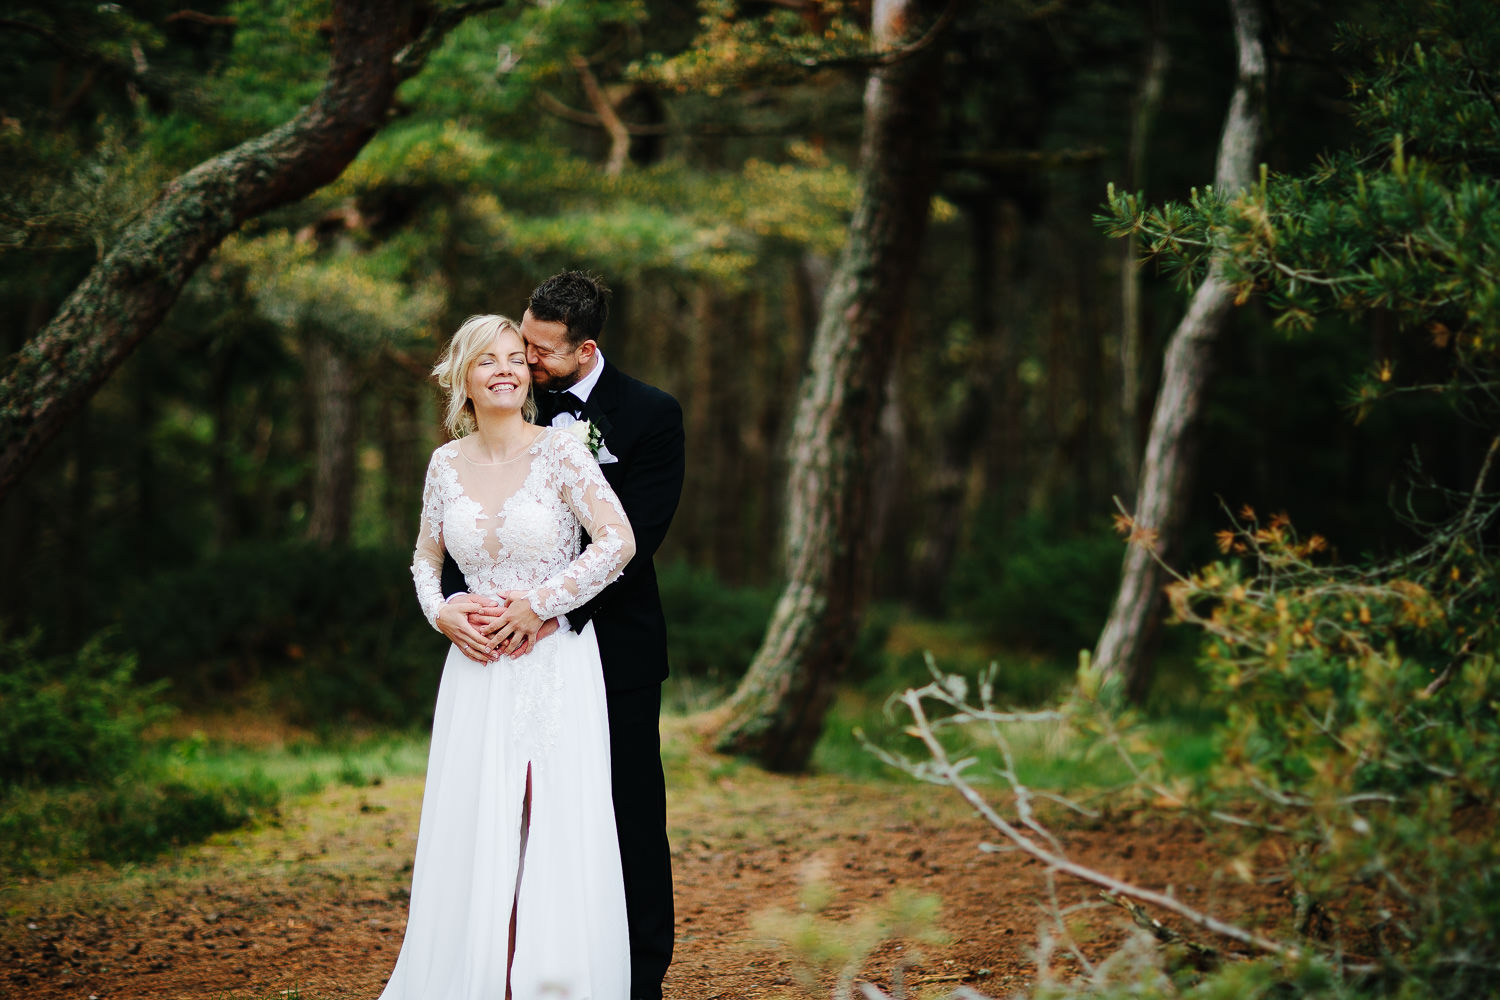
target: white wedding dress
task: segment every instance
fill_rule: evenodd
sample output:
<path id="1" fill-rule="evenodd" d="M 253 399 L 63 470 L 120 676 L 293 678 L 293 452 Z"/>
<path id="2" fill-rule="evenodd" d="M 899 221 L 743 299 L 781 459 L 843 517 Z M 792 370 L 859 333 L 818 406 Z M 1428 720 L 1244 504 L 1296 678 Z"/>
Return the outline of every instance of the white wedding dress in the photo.
<path id="1" fill-rule="evenodd" d="M 381 1000 L 502 1000 L 506 996 L 508 945 L 513 905 L 516 929 L 510 983 L 513 1000 L 625 1000 L 629 986 L 629 951 L 623 887 L 612 803 L 606 702 L 597 646 L 591 624 L 580 633 L 559 631 L 519 658 L 479 664 L 450 647 L 438 693 L 404 943 Z M 424 491 L 421 528 L 412 567 L 420 602 L 431 623 L 442 604 L 440 572 L 445 547 L 463 571 L 471 594 L 526 590 L 536 612 L 546 619 L 575 609 L 614 580 L 634 551 L 634 538 L 622 507 L 586 447 L 565 431 L 545 427 L 525 454 L 503 463 L 471 463 L 454 440 L 432 454 Z M 531 787 L 529 825 L 523 830 L 523 805 L 529 772 Z M 581 528 L 593 541 L 581 550 Z"/>

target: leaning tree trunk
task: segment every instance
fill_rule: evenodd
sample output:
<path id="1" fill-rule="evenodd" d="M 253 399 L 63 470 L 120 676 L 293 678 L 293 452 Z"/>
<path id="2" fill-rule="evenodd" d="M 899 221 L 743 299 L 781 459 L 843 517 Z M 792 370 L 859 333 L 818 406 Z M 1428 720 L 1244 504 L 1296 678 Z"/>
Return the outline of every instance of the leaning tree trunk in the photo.
<path id="1" fill-rule="evenodd" d="M 1126 478 L 1124 493 L 1133 494 L 1137 490 L 1140 385 L 1142 342 L 1141 277 L 1139 261 L 1140 240 L 1133 232 L 1121 248 L 1120 418 L 1117 438 L 1121 469 Z M 1169 56 L 1161 0 L 1151 0 L 1149 46 L 1144 70 L 1134 103 L 1129 144 L 1127 185 L 1130 191 L 1142 191 L 1145 186 L 1148 139 L 1162 99 Z"/>
<path id="2" fill-rule="evenodd" d="M 0 378 L 0 500 L 5 497 L 48 442 L 159 323 L 197 267 L 245 221 L 278 206 L 299 200 L 336 178 L 385 122 L 397 84 L 417 71 L 439 39 L 465 16 L 504 2 L 462 4 L 437 12 L 416 0 L 334 0 L 332 56 L 326 83 L 317 98 L 290 121 L 174 178 L 77 287 L 48 324 L 5 363 Z"/>
<path id="3" fill-rule="evenodd" d="M 1233 292 L 1216 262 L 1194 294 L 1185 315 L 1169 341 L 1141 471 L 1133 518 L 1135 543 L 1127 549 L 1119 591 L 1095 652 L 1095 664 L 1102 672 L 1123 677 L 1128 696 L 1139 701 L 1149 687 L 1150 675 L 1144 654 L 1145 640 L 1161 608 L 1162 570 L 1156 559 L 1164 556 L 1172 546 L 1184 515 L 1193 462 L 1192 435 L 1198 423 L 1215 339 L 1232 304 Z M 1266 64 L 1260 36 L 1262 18 L 1258 0 L 1231 0 L 1238 54 L 1238 78 L 1218 151 L 1214 188 L 1230 195 L 1249 185 L 1261 142 Z"/>
<path id="4" fill-rule="evenodd" d="M 785 583 L 763 642 L 740 686 L 721 709 L 726 719 L 715 740 L 719 750 L 752 755 L 771 770 L 790 771 L 804 768 L 856 639 L 869 588 L 872 454 L 887 381 L 894 363 L 908 284 L 921 245 L 937 174 L 939 49 L 922 43 L 873 71 L 865 93 L 865 117 L 860 166 L 860 193 L 845 245 L 823 301 L 792 431 L 786 504 Z M 896 44 L 930 21 L 934 0 L 876 0 L 873 37 L 880 46 Z"/>

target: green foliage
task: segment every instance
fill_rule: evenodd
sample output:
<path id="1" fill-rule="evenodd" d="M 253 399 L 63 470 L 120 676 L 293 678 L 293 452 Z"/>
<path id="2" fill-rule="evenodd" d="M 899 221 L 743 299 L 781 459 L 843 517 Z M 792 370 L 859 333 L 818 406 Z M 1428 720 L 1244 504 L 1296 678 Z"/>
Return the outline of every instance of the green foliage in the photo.
<path id="1" fill-rule="evenodd" d="M 199 775 L 154 753 L 143 736 L 147 726 L 171 713 L 159 700 L 166 684 L 133 685 L 134 656 L 111 653 L 104 639 L 95 638 L 71 656 L 38 657 L 39 635 L 12 639 L 0 635 L 0 853 L 0 871 L 36 871 L 69 866 L 87 860 L 118 862 L 146 859 L 174 846 L 195 842 L 217 831 L 238 827 L 275 806 L 280 796 L 275 786 L 257 773 L 226 780 Z"/>
<path id="2" fill-rule="evenodd" d="M 1500 849 L 1493 839 L 1493 787 L 1500 773 L 1500 672 L 1494 608 L 1500 593 L 1492 555 L 1474 544 L 1500 516 L 1500 497 L 1474 494 L 1412 554 L 1382 565 L 1328 566 L 1326 541 L 1316 535 L 1301 539 L 1283 516 L 1262 524 L 1248 507 L 1218 539 L 1228 559 L 1181 578 L 1168 589 L 1177 617 L 1201 629 L 1210 700 L 1222 713 L 1210 766 L 1200 774 L 1169 773 L 1177 752 L 1118 704 L 1118 693 L 1084 662 L 1076 695 L 1058 710 L 1073 724 L 1134 757 L 1136 802 L 1155 808 L 1175 804 L 1234 824 L 1240 877 L 1286 883 L 1290 912 L 1267 931 L 1297 951 L 1283 958 L 1231 963 L 1204 973 L 1141 935 L 1073 981 L 1043 977 L 1036 997 L 1111 1000 L 1124 997 L 1459 998 L 1489 995 L 1500 956 Z M 975 724 L 988 722 L 993 740 L 1006 746 L 1012 783 L 1036 786 L 1024 773 L 1026 724 L 985 714 L 964 704 L 969 688 L 961 678 L 940 676 L 923 701 L 931 727 L 977 763 Z M 991 704 L 990 680 L 982 678 L 982 704 Z M 921 776 L 935 774 L 926 763 L 907 767 Z"/>
<path id="3" fill-rule="evenodd" d="M 639 46 L 642 27 L 651 27 L 649 6 L 641 0 L 591 0 L 587 3 L 530 4 L 507 9 L 503 15 L 468 19 L 453 32 L 430 58 L 423 73 L 402 85 L 402 100 L 439 116 L 470 120 L 501 120 L 518 134 L 538 126 L 534 101 L 538 88 L 559 86 L 573 76 L 569 55 L 597 50 L 602 39 L 633 38 Z"/>
<path id="4" fill-rule="evenodd" d="M 326 0 L 281 0 L 270 4 L 255 0 L 241 0 L 232 5 L 229 14 L 235 18 L 233 48 L 213 87 L 220 100 L 218 112 L 238 142 L 285 122 L 318 94 L 327 70 L 330 33 L 319 29 L 330 13 Z"/>
<path id="5" fill-rule="evenodd" d="M 658 584 L 668 628 L 669 662 L 674 675 L 698 678 L 720 686 L 731 684 L 743 675 L 762 639 L 777 596 L 773 588 L 736 588 L 725 585 L 715 574 L 678 561 L 658 569 Z"/>
<path id="6" fill-rule="evenodd" d="M 430 718 L 445 645 L 420 616 L 412 595 L 407 551 L 390 549 L 322 549 L 302 544 L 240 546 L 186 568 L 168 571 L 127 585 L 120 598 L 114 646 L 142 651 L 142 673 L 152 678 L 170 678 L 177 696 L 193 704 L 262 685 L 295 721 L 327 727 L 354 721 L 399 725 L 419 724 Z M 710 572 L 675 563 L 662 567 L 658 577 L 668 628 L 669 660 L 674 675 L 721 691 L 742 676 L 760 643 L 776 597 L 775 589 L 729 587 Z M 853 656 L 852 676 L 865 677 L 878 671 L 890 616 L 872 612 Z"/>
<path id="7" fill-rule="evenodd" d="M 1392 984 L 1434 997 L 1475 996 L 1500 960 L 1500 846 L 1483 831 L 1493 823 L 1493 789 L 1500 774 L 1500 651 L 1493 609 L 1500 594 L 1493 558 L 1470 543 L 1497 514 L 1493 498 L 1485 507 L 1468 506 L 1416 553 L 1387 565 L 1344 567 L 1320 565 L 1321 538 L 1300 539 L 1285 520 L 1257 523 L 1251 510 L 1220 538 L 1223 547 L 1243 559 L 1213 564 L 1172 585 L 1173 609 L 1206 632 L 1204 662 L 1227 717 L 1219 739 L 1219 761 L 1204 791 L 1208 801 L 1282 831 L 1296 846 L 1288 871 L 1311 922 L 1330 914 L 1354 939 L 1340 942 L 1352 951 L 1380 955 Z"/>
<path id="8" fill-rule="evenodd" d="M 1120 562 L 1119 544 L 1103 526 L 1084 534 L 1069 531 L 1051 519 L 1033 516 L 1011 522 L 998 530 L 976 531 L 967 550 L 956 561 L 949 583 L 949 604 L 955 615 L 982 628 L 997 641 L 1071 660 L 1080 648 L 1091 648 L 1105 620 L 1117 585 Z M 993 516 L 979 518 L 980 525 L 997 521 Z"/>
<path id="9" fill-rule="evenodd" d="M 147 676 L 172 678 L 175 690 L 189 702 L 220 696 L 263 682 L 295 721 L 327 726 L 355 720 L 403 725 L 430 718 L 442 662 L 443 643 L 422 618 L 412 597 L 408 551 L 387 549 L 319 549 L 305 544 L 240 546 L 191 567 L 143 579 L 120 595 L 117 644 L 142 651 L 142 670 Z"/>
<path id="10" fill-rule="evenodd" d="M 312 242 L 295 240 L 283 231 L 274 231 L 259 238 L 230 237 L 218 251 L 221 262 L 244 269 L 247 275 L 246 288 L 264 317 L 277 326 L 295 331 L 315 331 L 367 352 L 382 342 L 401 342 L 413 336 L 432 335 L 446 300 L 435 280 L 409 279 L 404 272 L 414 254 L 403 240 L 391 240 L 367 252 L 341 249 L 321 256 Z"/>
<path id="11" fill-rule="evenodd" d="M 202 88 L 205 73 L 227 53 L 231 42 L 224 31 L 170 18 L 177 7 L 154 0 L 123 5 L 66 1 L 23 5 L 5 31 L 6 57 L 0 60 L 0 88 L 8 97 L 0 135 L 0 250 L 85 246 L 100 253 L 172 174 L 216 150 L 216 134 L 201 127 L 212 103 Z M 277 5 L 242 5 L 270 10 Z"/>
<path id="12" fill-rule="evenodd" d="M 143 730 L 168 711 L 156 703 L 165 685 L 134 686 L 135 657 L 110 653 L 102 640 L 92 640 L 71 656 L 39 657 L 39 633 L 11 639 L 0 632 L 0 789 L 112 781 L 129 769 L 136 758 Z"/>
<path id="13" fill-rule="evenodd" d="M 88 148 L 80 148 L 75 137 L 0 130 L 0 157 L 9 162 L 8 182 L 0 193 L 0 252 L 53 250 L 82 247 L 97 251 L 108 245 L 135 216 L 138 206 L 148 201 L 167 175 L 149 157 L 132 148 L 124 128 L 106 122 Z"/>
<path id="14" fill-rule="evenodd" d="M 695 568 L 684 562 L 673 562 L 658 569 L 658 583 L 666 619 L 671 674 L 664 693 L 670 711 L 693 712 L 707 708 L 729 694 L 744 674 L 762 642 L 779 593 L 776 587 L 737 587 L 726 584 L 711 571 Z M 885 648 L 895 610 L 877 606 L 867 612 L 858 640 L 850 654 L 848 680 L 858 684 L 883 674 L 889 661 Z"/>
<path id="15" fill-rule="evenodd" d="M 1384 311 L 1425 334 L 1449 372 L 1424 388 L 1485 389 L 1500 359 L 1500 166 L 1500 62 L 1500 9 L 1486 0 L 1408 1 L 1391 6 L 1383 15 L 1344 29 L 1344 45 L 1366 65 L 1351 76 L 1355 120 L 1364 138 L 1353 148 L 1330 153 L 1305 177 L 1263 173 L 1259 183 L 1233 198 L 1212 190 L 1195 191 L 1187 202 L 1146 208 L 1138 196 L 1108 190 L 1108 212 L 1098 219 L 1112 236 L 1136 234 L 1146 250 L 1193 285 L 1214 265 L 1239 292 L 1239 302 L 1260 294 L 1287 331 L 1309 330 L 1321 314 Z M 1390 361 L 1380 360 L 1354 388 L 1354 403 L 1363 410 L 1376 400 L 1404 387 Z"/>
<path id="16" fill-rule="evenodd" d="M 1330 964 L 1311 955 L 1290 963 L 1271 960 L 1235 961 L 1205 975 L 1179 962 L 1174 968 L 1163 949 L 1144 933 L 1139 933 L 1109 957 L 1095 965 L 1091 973 L 1073 982 L 1045 972 L 1032 996 L 1034 1000 L 1351 1000 L 1374 995 L 1342 981 Z"/>
<path id="17" fill-rule="evenodd" d="M 670 57 L 655 52 L 633 70 L 638 78 L 678 90 L 697 89 L 718 97 L 729 87 L 795 81 L 825 62 L 856 59 L 868 55 L 869 41 L 855 6 L 839 0 L 821 3 L 810 10 L 788 10 L 771 6 L 758 16 L 747 16 L 738 0 L 699 0 L 699 32 L 693 43 Z"/>
<path id="18" fill-rule="evenodd" d="M 1225 558 L 1179 580 L 1168 590 L 1176 617 L 1201 629 L 1210 697 L 1225 715 L 1216 743 L 1218 761 L 1195 796 L 1179 786 L 1182 798 L 1247 821 L 1247 849 L 1275 832 L 1283 862 L 1256 876 L 1286 878 L 1297 910 L 1292 933 L 1304 936 L 1309 953 L 1360 955 L 1376 973 L 1344 979 L 1323 969 L 1226 971 L 1199 987 L 1205 995 L 1231 995 L 1235 988 L 1297 996 L 1471 997 L 1491 992 L 1500 959 L 1500 848 L 1486 832 L 1494 821 L 1493 790 L 1500 771 L 1500 645 L 1494 608 L 1500 598 L 1493 540 L 1500 499 L 1485 489 L 1500 440 L 1494 439 L 1469 492 L 1436 489 L 1420 478 L 1409 491 L 1404 516 L 1418 542 L 1402 556 L 1340 565 L 1321 536 L 1300 537 L 1283 514 L 1264 522 L 1247 506 L 1218 537 Z M 1356 316 L 1375 310 L 1398 319 L 1419 348 L 1406 351 L 1410 372 L 1381 357 L 1352 388 L 1356 415 L 1397 392 L 1441 394 L 1467 421 L 1493 435 L 1498 420 L 1492 385 L 1500 364 L 1500 280 L 1493 235 L 1500 230 L 1500 104 L 1496 103 L 1500 10 L 1488 2 L 1408 0 L 1344 28 L 1343 45 L 1363 66 L 1351 73 L 1354 117 L 1362 138 L 1303 177 L 1269 175 L 1234 200 L 1208 190 L 1156 209 L 1111 190 L 1108 231 L 1138 234 L 1153 255 L 1194 283 L 1216 266 L 1244 300 L 1261 295 L 1283 330 L 1308 330 L 1325 312 Z"/>
<path id="19" fill-rule="evenodd" d="M 589 161 L 551 147 L 497 140 L 453 121 L 418 123 L 385 131 L 327 194 L 329 201 L 357 194 L 371 197 L 370 188 L 399 184 L 450 187 L 461 202 L 454 225 L 461 225 L 468 241 L 504 254 L 523 252 L 544 262 L 543 270 L 582 260 L 613 275 L 634 280 L 646 275 L 685 275 L 728 289 L 743 288 L 766 252 L 792 253 L 805 249 L 831 254 L 840 246 L 853 200 L 852 172 L 807 145 L 793 144 L 782 163 L 751 158 L 735 171 L 699 171 L 674 160 L 610 177 Z"/>

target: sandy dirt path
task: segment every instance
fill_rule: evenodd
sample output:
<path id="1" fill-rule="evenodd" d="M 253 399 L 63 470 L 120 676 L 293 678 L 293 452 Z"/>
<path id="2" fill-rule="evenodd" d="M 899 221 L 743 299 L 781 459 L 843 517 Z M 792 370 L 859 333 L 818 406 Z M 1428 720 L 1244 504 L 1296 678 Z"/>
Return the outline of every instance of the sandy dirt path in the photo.
<path id="1" fill-rule="evenodd" d="M 226 835 L 151 864 L 9 884 L 0 891 L 0 994 L 30 1000 L 298 997 L 309 1000 L 377 997 L 400 948 L 421 793 L 420 778 L 400 778 L 361 788 L 338 786 L 287 806 L 277 823 Z M 828 996 L 827 977 L 813 994 L 799 982 L 795 962 L 751 931 L 751 915 L 775 906 L 795 911 L 806 879 L 822 878 L 834 892 L 823 916 L 847 921 L 897 888 L 938 895 L 944 944 L 886 941 L 864 963 L 863 977 L 886 987 L 900 964 L 915 996 L 940 998 L 961 982 L 998 998 L 1021 990 L 1035 980 L 1038 929 L 1053 924 L 1043 867 L 1019 853 L 983 853 L 978 844 L 995 836 L 946 791 L 913 784 L 855 783 L 831 777 L 782 778 L 693 749 L 668 762 L 679 939 L 666 995 L 683 1000 Z M 1226 876 L 1224 861 L 1193 826 L 1123 819 L 1058 828 L 1063 842 L 1081 859 L 1150 888 L 1170 889 L 1197 906 L 1265 923 L 1288 909 L 1272 889 L 1247 887 Z M 1119 910 L 1101 905 L 1072 911 L 1065 922 L 1086 956 L 1096 958 L 1115 949 L 1129 930 Z M 1095 899 L 1087 886 L 1059 882 L 1057 902 L 1063 909 Z M 1078 971 L 1077 960 L 1059 953 L 1051 968 L 1064 976 Z"/>

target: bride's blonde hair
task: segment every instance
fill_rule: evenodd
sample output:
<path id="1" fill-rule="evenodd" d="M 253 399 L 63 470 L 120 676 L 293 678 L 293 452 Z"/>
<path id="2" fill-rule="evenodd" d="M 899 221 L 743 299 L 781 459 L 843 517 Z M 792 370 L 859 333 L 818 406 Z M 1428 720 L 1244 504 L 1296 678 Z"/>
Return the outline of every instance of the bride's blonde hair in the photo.
<path id="1" fill-rule="evenodd" d="M 474 405 L 467 392 L 467 379 L 470 369 L 498 334 L 507 330 L 514 333 L 524 346 L 524 340 L 516 323 L 505 316 L 487 314 L 470 316 L 455 333 L 432 371 L 438 384 L 448 395 L 444 426 L 453 438 L 462 437 L 475 429 Z M 528 382 L 527 396 L 523 404 L 522 415 L 529 422 L 535 422 L 537 414 L 533 383 Z"/>

